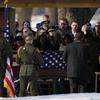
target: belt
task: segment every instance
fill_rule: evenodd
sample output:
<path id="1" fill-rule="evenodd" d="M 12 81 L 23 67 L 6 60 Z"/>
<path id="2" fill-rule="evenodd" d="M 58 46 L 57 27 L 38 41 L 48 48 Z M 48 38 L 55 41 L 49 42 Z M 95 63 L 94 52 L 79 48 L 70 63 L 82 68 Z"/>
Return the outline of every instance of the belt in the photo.
<path id="1" fill-rule="evenodd" d="M 22 64 L 27 65 L 33 65 L 34 63 L 22 62 Z"/>

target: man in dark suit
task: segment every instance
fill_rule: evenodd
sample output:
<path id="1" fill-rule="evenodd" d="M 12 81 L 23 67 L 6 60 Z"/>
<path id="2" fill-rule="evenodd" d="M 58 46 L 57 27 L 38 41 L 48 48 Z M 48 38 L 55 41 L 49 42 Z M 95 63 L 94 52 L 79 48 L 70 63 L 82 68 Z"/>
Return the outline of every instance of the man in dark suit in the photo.
<path id="1" fill-rule="evenodd" d="M 83 34 L 81 33 L 76 33 L 75 37 L 74 42 L 67 45 L 64 51 L 64 55 L 63 56 L 64 60 L 67 64 L 67 76 L 69 80 L 70 84 L 70 92 L 72 93 L 85 92 L 86 88 L 86 84 L 88 79 L 88 57 L 89 59 L 88 49 L 87 45 L 82 41 L 83 37 Z"/>

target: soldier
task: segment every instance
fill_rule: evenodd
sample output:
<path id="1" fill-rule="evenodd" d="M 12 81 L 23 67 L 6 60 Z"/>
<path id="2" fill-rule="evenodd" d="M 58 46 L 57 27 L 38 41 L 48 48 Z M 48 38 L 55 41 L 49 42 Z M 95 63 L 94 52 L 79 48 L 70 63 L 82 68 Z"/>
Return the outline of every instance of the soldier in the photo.
<path id="1" fill-rule="evenodd" d="M 9 45 L 3 35 L 3 31 L 0 27 L 0 97 L 2 97 L 6 96 L 5 90 L 3 86 L 5 84 L 3 82 L 5 74 L 6 66 L 6 61 L 7 57 L 10 57 L 10 59 L 12 54 L 10 45 Z"/>
<path id="2" fill-rule="evenodd" d="M 30 93 L 33 97 L 34 96 L 38 95 L 37 85 L 38 73 L 37 71 L 39 66 L 40 66 L 42 62 L 42 58 L 40 53 L 38 49 L 33 46 L 33 36 L 31 33 L 29 34 L 25 37 L 25 45 L 20 47 L 18 50 L 17 57 L 17 63 L 19 63 L 21 65 L 20 68 L 19 76 L 20 80 L 20 87 L 19 96 L 25 96 L 26 94 L 26 89 L 29 82 L 30 84 Z"/>

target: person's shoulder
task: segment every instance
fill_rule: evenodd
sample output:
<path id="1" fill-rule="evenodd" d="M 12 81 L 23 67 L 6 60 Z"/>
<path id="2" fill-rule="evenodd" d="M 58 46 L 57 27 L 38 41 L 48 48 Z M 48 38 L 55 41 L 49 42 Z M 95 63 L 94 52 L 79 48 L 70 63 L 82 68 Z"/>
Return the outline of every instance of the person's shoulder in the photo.
<path id="1" fill-rule="evenodd" d="M 74 41 L 73 42 L 68 44 L 68 48 L 78 47 L 76 46 L 78 46 L 78 42 Z"/>
<path id="2" fill-rule="evenodd" d="M 40 50 L 38 48 L 34 47 L 33 50 L 33 55 L 37 57 L 41 54 Z"/>
<path id="3" fill-rule="evenodd" d="M 36 47 L 34 47 L 34 51 L 38 53 L 40 53 L 40 50 Z"/>
<path id="4" fill-rule="evenodd" d="M 69 43 L 64 47 L 67 49 L 71 48 L 74 44 L 73 43 Z"/>
<path id="5" fill-rule="evenodd" d="M 21 50 L 25 48 L 22 46 L 21 45 L 18 49 L 19 52 Z"/>

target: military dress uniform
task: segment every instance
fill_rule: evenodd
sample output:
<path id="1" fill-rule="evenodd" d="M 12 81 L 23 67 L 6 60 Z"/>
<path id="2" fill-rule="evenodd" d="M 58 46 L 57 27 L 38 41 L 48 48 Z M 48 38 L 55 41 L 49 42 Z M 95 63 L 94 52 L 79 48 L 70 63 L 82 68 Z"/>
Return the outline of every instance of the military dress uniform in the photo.
<path id="1" fill-rule="evenodd" d="M 26 89 L 29 81 L 30 85 L 30 94 L 33 96 L 38 95 L 37 82 L 38 77 L 38 73 L 37 70 L 40 65 L 42 61 L 42 58 L 40 53 L 38 49 L 34 47 L 32 43 L 25 43 L 25 45 L 20 47 L 18 50 L 17 57 L 17 63 L 21 64 L 20 65 L 20 70 L 19 74 L 20 82 L 20 87 L 19 96 L 25 96 L 26 94 Z M 30 42 L 30 37 L 29 40 Z"/>

